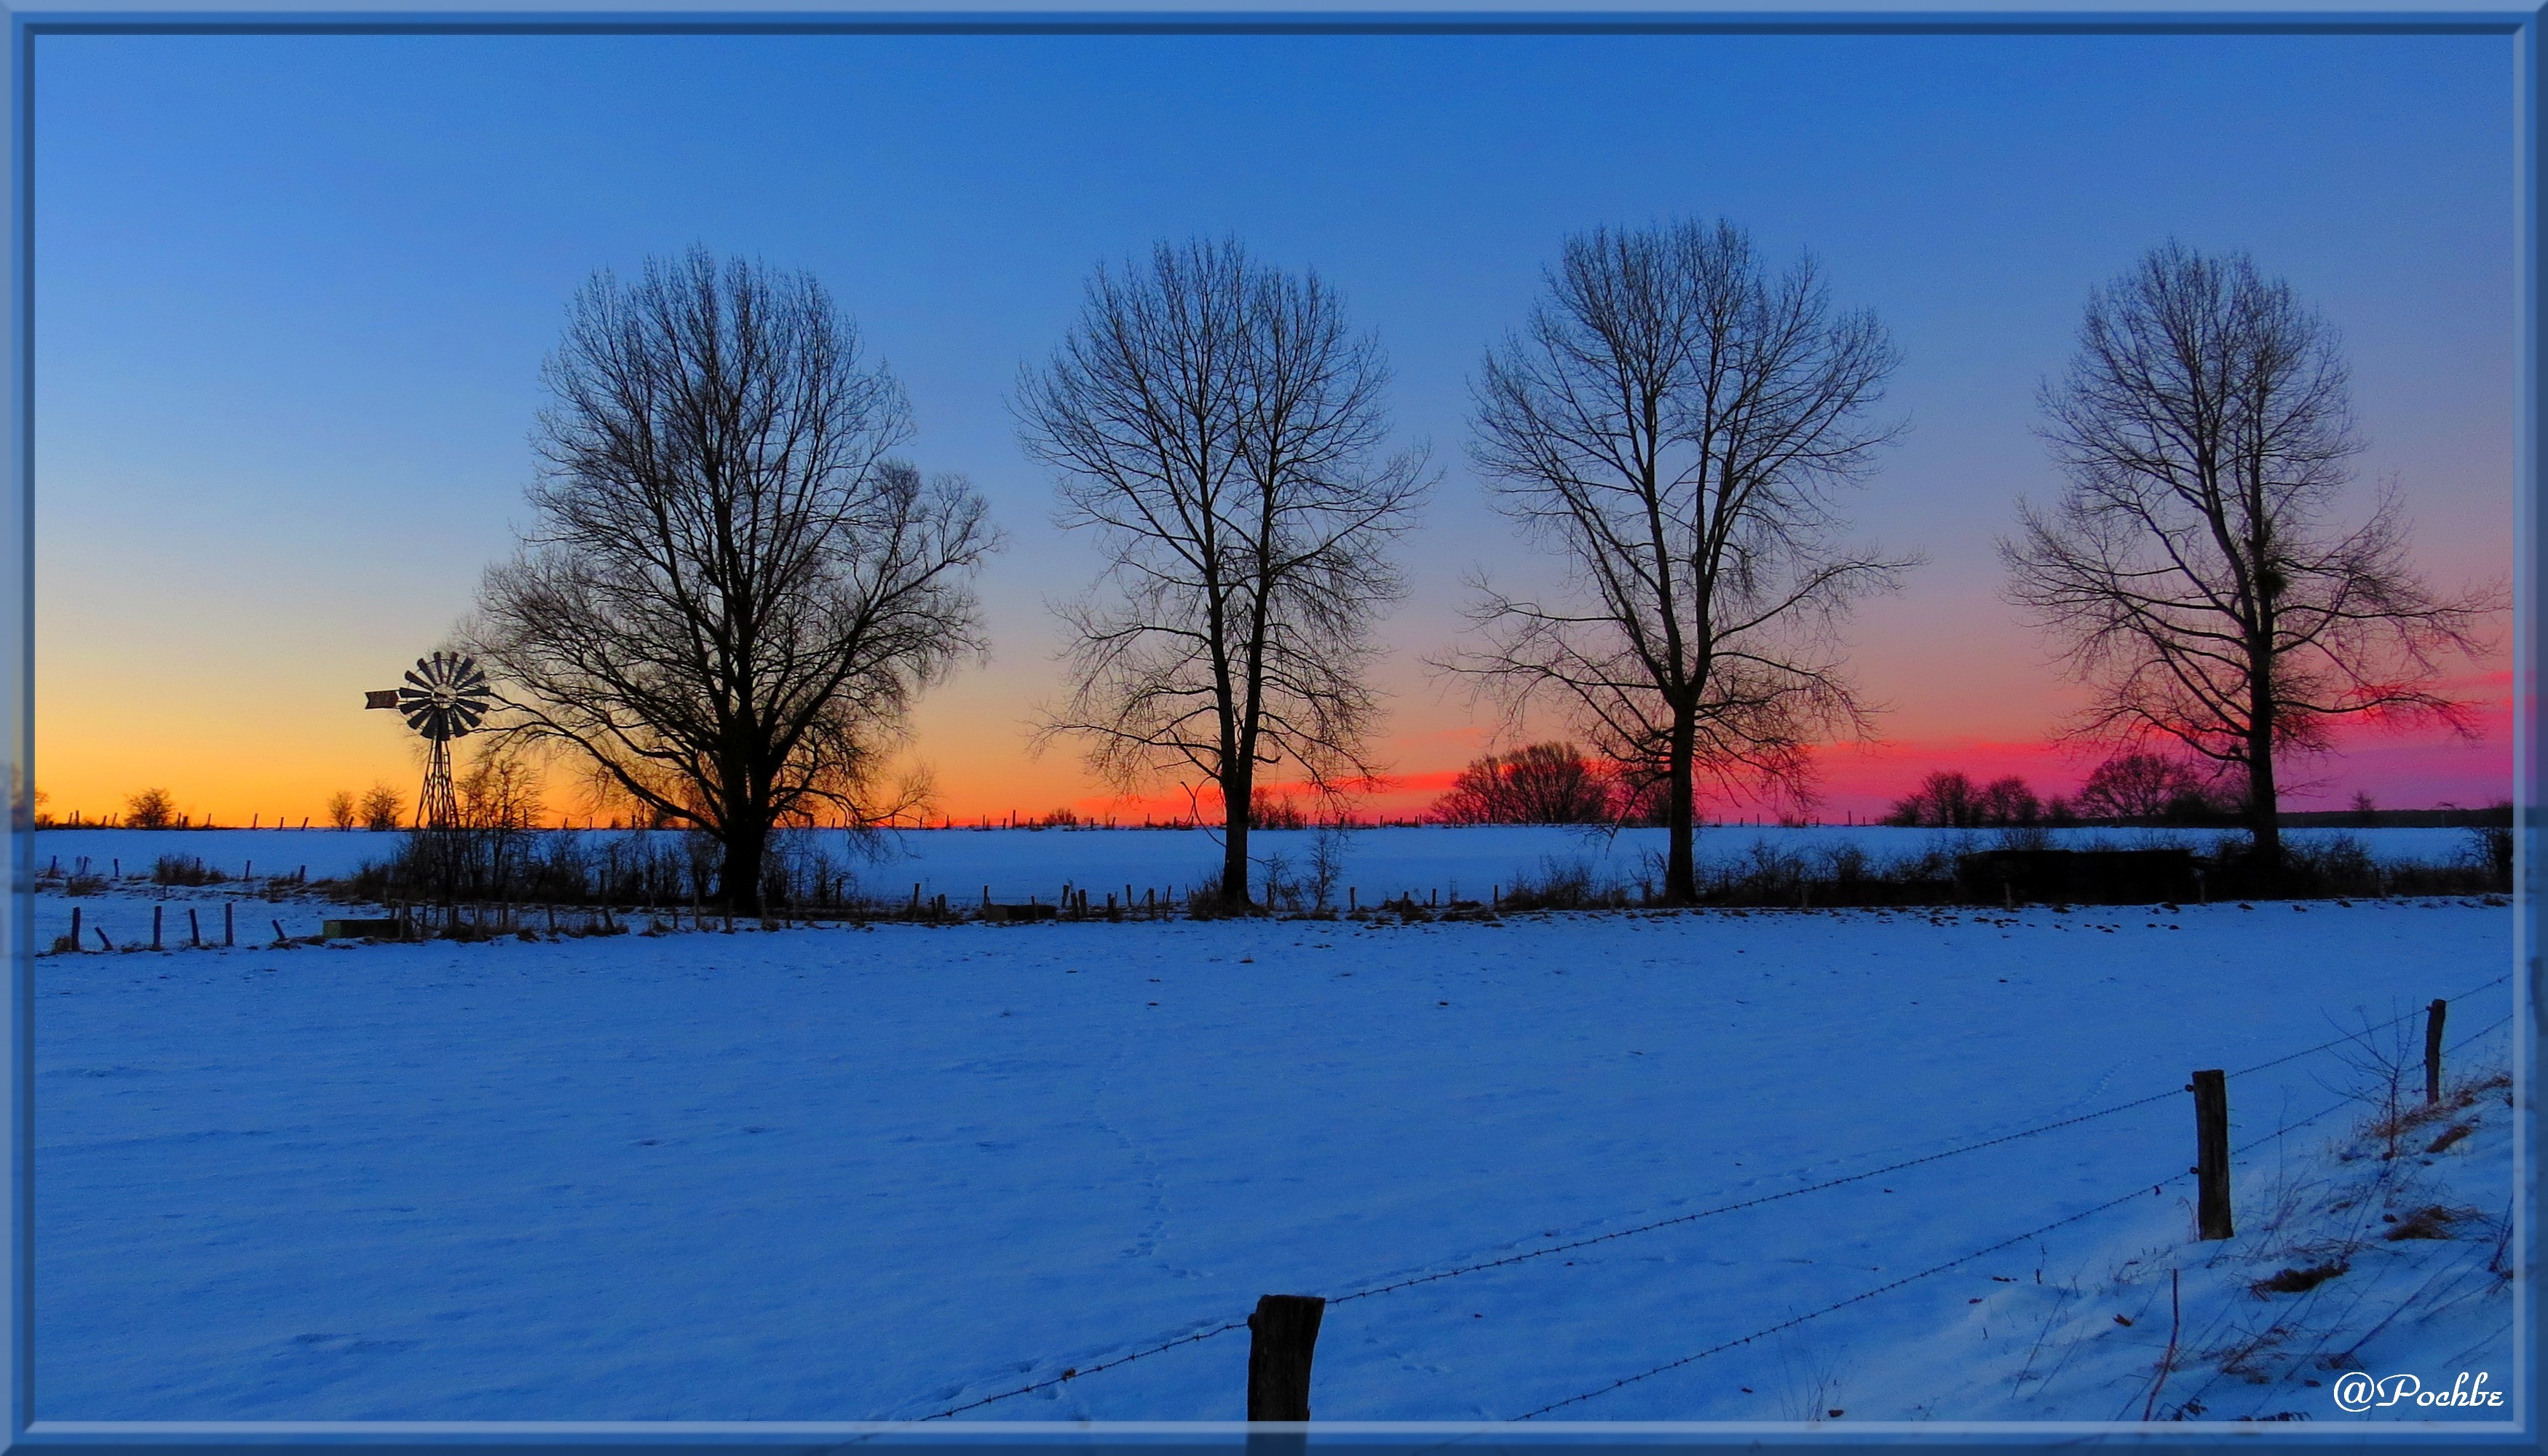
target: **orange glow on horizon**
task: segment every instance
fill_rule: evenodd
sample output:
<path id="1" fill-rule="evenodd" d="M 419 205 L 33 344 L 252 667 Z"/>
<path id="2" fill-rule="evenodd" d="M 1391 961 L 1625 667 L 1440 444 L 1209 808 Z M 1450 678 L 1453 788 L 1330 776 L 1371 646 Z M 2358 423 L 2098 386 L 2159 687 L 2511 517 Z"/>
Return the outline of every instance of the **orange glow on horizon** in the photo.
<path id="1" fill-rule="evenodd" d="M 97 715 L 52 708 L 40 696 L 37 755 L 40 811 L 59 822 L 122 814 L 127 798 L 143 787 L 166 787 L 194 823 L 323 826 L 328 795 L 387 783 L 411 810 L 421 773 L 421 753 L 385 713 L 366 717 L 349 703 L 311 703 L 302 711 L 259 716 L 130 699 L 131 712 L 108 726 Z M 2393 733 L 2368 724 L 2346 725 L 2333 755 L 2284 771 L 2291 808 L 2339 808 L 2358 787 L 2387 807 L 2493 802 L 2511 793 L 2510 674 L 2491 671 L 2448 684 L 2469 699 L 2481 736 L 2464 743 L 2437 729 Z M 1198 800 L 1165 783 L 1132 795 L 1111 792 L 1066 752 L 1032 758 L 1012 735 L 974 722 L 943 744 L 919 734 L 920 757 L 934 767 L 939 792 L 929 823 L 1026 822 L 1061 808 L 1100 823 L 1183 822 L 1197 813 Z M 1835 822 L 1878 816 L 1932 769 L 1958 770 L 1980 780 L 2016 774 L 2045 797 L 2073 793 L 2102 754 L 2038 740 L 1959 736 L 1825 746 L 1815 752 L 1820 818 Z M 1489 742 L 1483 729 L 1415 732 L 1382 745 L 1383 756 L 1408 765 L 1349 800 L 1356 818 L 1417 819 Z M 577 776 L 561 762 L 546 774 L 549 821 L 607 824 L 613 811 L 589 804 Z M 1777 805 L 1718 796 L 1701 804 L 1708 819 L 1774 819 Z M 1303 795 L 1305 785 L 1277 774 L 1268 791 Z M 1213 795 L 1200 800 L 1205 822 L 1216 820 Z"/>

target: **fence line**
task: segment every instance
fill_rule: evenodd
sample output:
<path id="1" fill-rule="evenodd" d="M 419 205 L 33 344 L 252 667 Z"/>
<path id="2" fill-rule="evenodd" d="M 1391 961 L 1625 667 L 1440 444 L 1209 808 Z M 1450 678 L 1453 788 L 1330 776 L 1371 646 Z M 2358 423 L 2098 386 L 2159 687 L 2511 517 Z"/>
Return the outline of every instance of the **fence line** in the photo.
<path id="1" fill-rule="evenodd" d="M 1865 1180 L 1902 1169 L 2052 1131 L 2181 1095 L 2170 1091 L 2042 1126 L 1796 1189 L 1772 1194 L 1582 1239 L 1354 1291 L 1328 1300 L 1329 1306 L 1524 1261 Z M 1153 1353 L 1246 1327 L 1243 1319 L 1158 1344 L 1142 1350 L 984 1398 L 919 1418 L 942 1418 L 1002 1400 L 1026 1395 Z"/>
<path id="2" fill-rule="evenodd" d="M 2361 1034 L 2349 1034 L 2330 1041 L 2230 1073 L 2232 1077 L 2244 1075 L 2322 1050 L 2356 1042 Z M 2510 973 L 2504 973 L 2451 997 L 2441 998 L 2454 1004 L 2478 992 L 2510 980 Z M 2423 1015 L 2425 1010 L 2420 1007 L 2381 1023 L 2365 1024 L 2364 1032 L 2385 1029 Z"/>
<path id="3" fill-rule="evenodd" d="M 1030 1394 L 1186 1344 L 1193 1343 L 1247 1326 L 1243 1319 L 1209 1329 L 1164 1341 L 1154 1345 L 1085 1367 L 1066 1368 L 1060 1375 L 980 1399 L 918 1418 L 923 1421 L 944 1418 L 999 1401 Z"/>
<path id="4" fill-rule="evenodd" d="M 1577 1404 L 1784 1330 L 1938 1274 L 2142 1197 L 2138 1184 L 2131 1192 L 2019 1234 L 1805 1314 L 1614 1382 L 1606 1386 L 1545 1406 L 1508 1419 L 1517 1423 Z M 2244 1154 L 2355 1104 L 2361 1099 L 2351 1096 L 2237 1146 L 2233 1151 Z M 2461 1041 L 2452 1049 L 2460 1049 L 2512 1020 L 2509 1015 Z M 2155 1196 L 2169 1183 L 2182 1182 L 2192 1174 L 2180 1172 L 2148 1186 Z"/>
<path id="5" fill-rule="evenodd" d="M 1629 1377 L 1622 1378 L 1596 1390 L 1566 1399 L 1509 1419 L 1526 1420 L 1570 1405 L 1577 1404 L 1784 1330 L 1948 1270 L 2144 1196 L 2137 1185 L 2132 1192 L 2019 1234 L 1859 1294 L 1807 1314 L 1790 1319 Z M 2151 1186 L 2153 1194 L 2167 1182 L 2182 1181 L 2189 1174 L 2177 1174 Z"/>
<path id="6" fill-rule="evenodd" d="M 1488 1270 L 1825 1190 L 2077 1125 L 2183 1095 L 2173 1089 L 2091 1112 L 1850 1175 L 1585 1238 L 1357 1290 L 1325 1301 L 1333 1305 Z M 1519 1421 L 1650 1377 L 1850 1306 L 2116 1206 L 2139 1195 L 2138 1184 L 2133 1193 L 2021 1235 L 1853 1297 L 1838 1304 L 1527 1414 L 1511 1418 Z M 1135 1351 L 919 1417 L 922 1421 L 945 1418 L 1000 1401 L 1031 1394 L 1168 1350 L 1247 1327 L 1243 1319 L 1149 1345 Z M 2348 1098 L 2232 1149 L 2242 1154 L 2355 1103 Z M 2351 1035 L 2228 1073 L 2239 1077 L 2355 1041 Z M 2454 1044 L 2451 1051 L 2467 1046 L 2514 1019 L 2510 1013 Z M 2445 999 L 2454 1003 L 2511 978 L 2507 972 Z M 2377 1030 L 2426 1014 L 2420 1008 L 2364 1029 Z M 2166 1184 L 2191 1175 L 2181 1173 L 2151 1186 L 2153 1194 Z"/>
<path id="7" fill-rule="evenodd" d="M 2174 1098 L 2182 1093 L 2171 1090 L 2021 1131 L 1809 1185 L 1590 1237 L 1355 1291 L 1329 1300 L 1331 1305 L 1511 1264 L 1841 1186 L 2090 1121 Z M 2350 1036 L 2251 1066 L 2228 1075 L 2244 1075 L 2351 1042 Z M 2456 1001 L 2509 978 L 2506 974 L 2446 999 Z M 2423 1014 L 2421 1008 L 2377 1026 L 2392 1026 Z"/>

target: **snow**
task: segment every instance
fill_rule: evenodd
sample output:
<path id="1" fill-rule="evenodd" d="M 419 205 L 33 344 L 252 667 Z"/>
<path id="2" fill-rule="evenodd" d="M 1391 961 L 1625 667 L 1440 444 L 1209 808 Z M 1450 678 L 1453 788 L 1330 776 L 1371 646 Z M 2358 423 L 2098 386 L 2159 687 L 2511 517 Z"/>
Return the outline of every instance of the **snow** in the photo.
<path id="1" fill-rule="evenodd" d="M 1355 1291 L 1699 1213 L 1669 1227 L 1328 1306 L 1313 1403 L 1320 1420 L 1506 1419 L 1799 1317 L 1793 1327 L 1550 1412 L 1558 1419 L 1841 1420 L 2138 1418 L 2172 1266 L 2210 1352 L 2277 1305 L 2244 1292 L 2331 1216 L 2319 1209 L 2366 1165 L 2325 1151 L 2348 1112 L 2241 1154 L 2239 1240 L 2191 1243 L 2189 1068 L 2252 1066 L 2450 996 L 2455 1039 L 2509 1014 L 2513 912 L 2475 899 L 1969 914 L 1849 911 L 1507 917 L 1499 923 L 1273 921 L 918 927 L 46 956 L 37 961 L 36 1416 L 45 1419 L 913 1419 L 1038 1382 L 1044 1389 L 965 1412 L 973 1420 L 1237 1418 L 1248 1336 L 1232 1330 L 1062 1382 L 1053 1378 L 1242 1318 L 1259 1294 Z M 2476 1234 L 2411 1245 L 2376 1238 L 2299 1321 L 2321 1343 L 2370 1322 L 2333 1307 L 2366 1291 L 2441 1290 L 2361 1346 L 2364 1361 L 2448 1384 L 2462 1359 L 2509 1384 L 2510 1298 Z M 2512 1111 L 2480 1099 L 2476 1131 L 2378 1197 L 2499 1213 L 2508 1198 Z M 2354 1076 L 2337 1047 L 2230 1079 L 2233 1138 L 2244 1144 L 2338 1101 Z M 2294 1334 L 2265 1386 L 2180 1368 L 2157 1407 L 2199 1399 L 2204 1419 L 2336 1411 Z M 1710 1213 L 2145 1098 L 2132 1110 L 1731 1212 Z M 1872 1298 L 1851 1298 L 2120 1197 L 2122 1205 Z M 2454 1054 L 2456 1070 L 2503 1057 L 2501 1029 Z M 2506 1411 L 2412 1410 L 2415 1418 L 2500 1419 Z"/>
<path id="2" fill-rule="evenodd" d="M 272 875 L 341 878 L 394 853 L 404 835 L 324 830 L 54 830 L 36 836 L 36 867 L 121 876 L 114 895 L 66 897 L 57 880 L 42 881 L 35 928 L 40 949 L 68 932 L 71 907 L 80 905 L 85 946 L 96 949 L 88 928 L 102 926 L 117 946 L 148 939 L 151 900 L 170 900 L 162 936 L 183 939 L 185 904 L 216 928 L 223 899 L 237 899 L 238 934 L 270 939 L 275 919 L 292 938 L 317 934 L 322 920 L 381 912 L 289 895 L 281 904 L 260 899 Z M 957 906 L 977 904 L 986 889 L 998 902 L 1055 901 L 1065 883 L 1090 889 L 1095 904 L 1111 893 L 1184 895 L 1220 867 L 1221 851 L 1213 835 L 1183 830 L 969 830 L 896 831 L 883 837 L 883 859 L 859 861 L 843 834 L 817 833 L 813 840 L 856 871 L 866 892 L 897 905 L 918 885 L 924 897 L 945 894 Z M 1663 850 L 1662 830 L 1600 832 L 1545 827 L 1371 829 L 1352 835 L 1337 895 L 1368 905 L 1399 896 L 1486 899 L 1520 876 L 1543 877 L 1549 862 L 1583 863 L 1596 881 L 1633 884 L 1654 874 L 1643 863 Z M 1794 855 L 1854 844 L 1879 861 L 1991 846 L 1996 833 L 1860 827 L 1792 829 L 1715 828 L 1699 838 L 1702 862 L 1725 863 L 1749 857 L 1758 845 Z M 2287 830 L 2296 846 L 2348 832 L 2383 860 L 2451 861 L 2467 850 L 2468 832 L 2453 829 Z M 2054 830 L 2055 843 L 2075 847 L 2178 843 L 2209 850 L 2222 830 Z M 160 856 L 191 856 L 234 878 L 232 883 L 194 888 L 148 886 L 146 876 Z M 1308 867 L 1311 832 L 1266 830 L 1251 837 L 1251 856 L 1261 867 L 1279 856 L 1296 878 Z M 643 836 L 603 830 L 588 836 L 597 843 Z"/>

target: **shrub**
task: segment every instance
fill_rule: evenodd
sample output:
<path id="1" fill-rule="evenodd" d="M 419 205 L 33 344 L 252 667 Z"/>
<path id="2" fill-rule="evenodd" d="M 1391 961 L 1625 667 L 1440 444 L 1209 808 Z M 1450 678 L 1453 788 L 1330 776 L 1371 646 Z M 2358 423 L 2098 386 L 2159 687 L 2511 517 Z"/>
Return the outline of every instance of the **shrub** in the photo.
<path id="1" fill-rule="evenodd" d="M 1590 909 L 1617 898 L 1597 884 L 1591 864 L 1580 857 L 1563 859 L 1550 855 L 1541 859 L 1536 875 L 1527 873 L 1517 876 L 1514 883 L 1502 894 L 1501 908 L 1512 911 Z"/>
<path id="2" fill-rule="evenodd" d="M 1996 835 L 1996 848 L 2023 851 L 2047 851 L 2057 847 L 2048 829 L 2037 824 L 2023 824 L 2002 828 Z"/>
<path id="3" fill-rule="evenodd" d="M 2514 833 L 2508 822 L 2502 825 L 2485 825 L 2473 826 L 2466 830 L 2465 858 L 2479 867 L 2489 870 L 2508 883 L 2514 860 Z"/>
<path id="4" fill-rule="evenodd" d="M 2323 839 L 2293 842 L 2286 847 L 2286 877 L 2293 881 L 2293 892 L 2343 895 L 2376 895 L 2382 891 L 2382 873 L 2362 841 L 2351 834 L 2336 834 Z"/>
<path id="5" fill-rule="evenodd" d="M 173 796 L 166 788 L 151 786 L 132 795 L 126 801 L 125 821 L 128 827 L 139 829 L 164 829 L 172 826 L 177 819 Z"/>
<path id="6" fill-rule="evenodd" d="M 170 855 L 159 857 L 154 864 L 150 879 L 156 884 L 194 886 L 224 882 L 228 877 L 220 868 L 207 866 L 199 857 Z"/>
<path id="7" fill-rule="evenodd" d="M 1296 797 L 1287 793 L 1273 793 L 1261 788 L 1252 790 L 1250 798 L 1250 827 L 1259 829 L 1280 830 L 1299 830 L 1309 827 L 1310 817 Z"/>
<path id="8" fill-rule="evenodd" d="M 384 783 L 377 783 L 366 791 L 359 804 L 359 815 L 366 829 L 373 831 L 394 831 L 400 829 L 403 801 L 398 791 Z"/>

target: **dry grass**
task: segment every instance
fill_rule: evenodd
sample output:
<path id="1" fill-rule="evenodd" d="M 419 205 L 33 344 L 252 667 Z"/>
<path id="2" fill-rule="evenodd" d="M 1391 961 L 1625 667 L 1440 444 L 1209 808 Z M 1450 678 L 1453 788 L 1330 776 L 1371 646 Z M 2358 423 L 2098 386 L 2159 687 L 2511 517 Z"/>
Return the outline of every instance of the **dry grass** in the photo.
<path id="1" fill-rule="evenodd" d="M 2414 1239 L 2445 1239 L 2455 1237 L 2454 1226 L 2485 1220 L 2485 1216 L 2478 1210 L 2466 1208 L 2453 1209 L 2438 1205 L 2429 1205 L 2412 1211 L 2402 1219 L 2394 1215 L 2384 1216 L 2384 1221 L 2396 1219 L 2395 1225 L 2382 1235 L 2388 1241 Z"/>
<path id="2" fill-rule="evenodd" d="M 2329 1279 L 2350 1272 L 2350 1260 L 2340 1258 L 2304 1268 L 2285 1267 L 2273 1276 L 2250 1282 L 2249 1289 L 2258 1296 L 2305 1293 Z"/>

